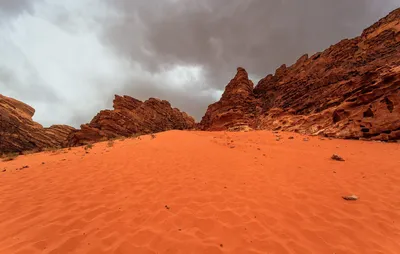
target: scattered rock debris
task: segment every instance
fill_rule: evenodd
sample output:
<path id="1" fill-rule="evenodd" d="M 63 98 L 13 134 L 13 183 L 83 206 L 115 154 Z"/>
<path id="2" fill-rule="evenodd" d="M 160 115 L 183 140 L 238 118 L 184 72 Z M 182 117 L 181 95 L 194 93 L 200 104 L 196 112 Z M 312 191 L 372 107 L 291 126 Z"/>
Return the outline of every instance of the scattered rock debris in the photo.
<path id="1" fill-rule="evenodd" d="M 349 196 L 342 196 L 343 199 L 349 201 L 355 201 L 359 199 L 360 198 L 355 195 L 351 195 Z"/>
<path id="2" fill-rule="evenodd" d="M 20 168 L 16 168 L 16 170 L 22 170 L 30 167 L 26 165 Z"/>
<path id="3" fill-rule="evenodd" d="M 165 208 L 168 210 L 171 208 L 167 205 L 165 205 Z"/>
<path id="4" fill-rule="evenodd" d="M 332 160 L 341 161 L 345 161 L 342 157 L 336 154 L 333 154 L 331 158 Z"/>

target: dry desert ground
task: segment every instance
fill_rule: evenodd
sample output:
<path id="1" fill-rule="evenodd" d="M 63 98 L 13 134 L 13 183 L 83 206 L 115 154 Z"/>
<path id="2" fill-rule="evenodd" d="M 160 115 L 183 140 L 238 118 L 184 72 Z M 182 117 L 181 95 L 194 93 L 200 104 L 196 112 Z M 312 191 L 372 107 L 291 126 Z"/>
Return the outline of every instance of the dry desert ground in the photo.
<path id="1" fill-rule="evenodd" d="M 209 254 L 230 253 L 246 254 L 265 253 L 291 254 L 312 253 L 369 253 L 400 254 L 400 144 L 347 140 L 324 139 L 283 132 L 256 131 L 239 133 L 220 132 L 170 131 L 150 136 L 94 144 L 92 148 L 79 147 L 19 156 L 13 160 L 0 163 L 0 254 L 111 253 L 125 254 L 176 253 L 205 253 Z M 355 194 L 359 200 L 349 202 L 341 197 Z M 345 161 L 331 160 L 333 154 L 340 155 Z"/>

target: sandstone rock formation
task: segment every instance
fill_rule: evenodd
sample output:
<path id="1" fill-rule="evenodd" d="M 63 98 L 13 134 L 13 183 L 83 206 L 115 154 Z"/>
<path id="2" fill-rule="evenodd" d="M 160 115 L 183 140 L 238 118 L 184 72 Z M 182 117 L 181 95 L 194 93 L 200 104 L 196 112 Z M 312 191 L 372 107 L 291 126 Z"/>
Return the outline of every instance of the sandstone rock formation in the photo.
<path id="1" fill-rule="evenodd" d="M 210 105 L 200 124 L 202 130 L 213 130 L 226 129 L 235 125 L 246 123 L 252 128 L 294 131 L 310 134 L 319 134 L 333 137 L 357 139 L 361 138 L 383 140 L 400 140 L 400 9 L 397 9 L 364 31 L 361 36 L 348 40 L 343 40 L 321 53 L 317 53 L 310 57 L 304 55 L 293 65 L 289 67 L 283 65 L 275 71 L 275 75 L 269 75 L 260 81 L 254 89 L 250 89 L 251 82 L 242 68 L 238 69 L 238 73 L 226 88 L 224 95 L 219 102 Z"/>
<path id="2" fill-rule="evenodd" d="M 70 133 L 75 129 L 72 127 L 64 125 L 57 125 L 46 128 L 32 120 L 35 110 L 30 106 L 17 100 L 1 95 L 0 96 L 0 153 L 17 152 L 21 152 L 27 150 L 40 149 L 48 147 L 60 147 L 66 144 L 66 140 Z"/>
<path id="3" fill-rule="evenodd" d="M 68 145 L 72 146 L 81 145 L 107 139 L 118 137 L 128 137 L 134 134 L 146 134 L 159 132 L 168 130 L 177 129 L 181 130 L 194 128 L 195 124 L 195 120 L 191 117 L 175 108 L 172 108 L 168 101 L 151 98 L 144 102 L 128 96 L 120 96 L 116 95 L 113 103 L 114 110 L 104 110 L 97 114 L 89 124 L 82 125 L 80 129 L 70 134 Z"/>
<path id="4" fill-rule="evenodd" d="M 217 102 L 209 106 L 206 114 L 203 118 L 199 125 L 201 129 L 212 130 L 225 130 L 237 126 L 253 126 L 257 117 L 257 112 L 261 110 L 258 106 L 253 91 L 254 86 L 253 82 L 248 79 L 248 74 L 245 69 L 239 67 L 235 76 L 226 87 L 221 99 Z"/>

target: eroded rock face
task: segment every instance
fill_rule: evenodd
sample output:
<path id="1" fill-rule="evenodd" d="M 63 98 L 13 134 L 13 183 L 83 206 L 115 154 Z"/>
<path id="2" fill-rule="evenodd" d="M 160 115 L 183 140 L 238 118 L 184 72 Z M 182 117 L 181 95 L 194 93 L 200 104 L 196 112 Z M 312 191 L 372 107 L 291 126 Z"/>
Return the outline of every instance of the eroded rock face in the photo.
<path id="1" fill-rule="evenodd" d="M 235 126 L 252 126 L 256 125 L 257 115 L 260 112 L 261 108 L 257 107 L 257 103 L 253 91 L 254 85 L 252 81 L 248 79 L 248 74 L 244 68 L 239 67 L 235 76 L 226 87 L 225 91 L 219 101 L 209 106 L 205 115 L 202 119 L 199 125 L 199 129 L 210 130 L 224 130 L 237 127 Z"/>
<path id="2" fill-rule="evenodd" d="M 195 120 L 191 117 L 175 108 L 172 108 L 168 101 L 151 98 L 143 102 L 128 96 L 120 96 L 116 95 L 114 101 L 114 110 L 104 110 L 97 114 L 90 123 L 82 125 L 80 130 L 73 132 L 69 137 L 69 146 L 81 145 L 107 139 L 118 137 L 128 137 L 134 134 L 146 134 L 175 129 L 179 130 L 190 129 L 194 128 L 195 124 Z"/>
<path id="3" fill-rule="evenodd" d="M 309 57 L 305 54 L 293 65 L 289 67 L 283 65 L 275 71 L 275 75 L 269 75 L 260 81 L 254 89 L 238 96 L 230 94 L 229 98 L 238 98 L 237 101 L 224 98 L 210 107 L 202 121 L 202 129 L 210 130 L 231 125 L 236 122 L 247 121 L 252 128 L 294 131 L 310 134 L 318 134 L 342 138 L 361 138 L 383 140 L 400 140 L 400 10 L 399 8 L 364 31 L 361 36 L 348 40 L 344 40 L 322 52 Z M 228 114 L 234 105 L 244 105 L 248 102 L 252 104 L 246 109 L 242 106 L 240 112 L 233 118 L 225 118 L 225 123 L 221 123 L 218 117 L 210 117 Z M 250 113 L 257 106 L 261 108 L 256 121 L 248 121 L 248 119 L 254 119 Z M 225 90 L 236 92 L 231 82 Z M 233 85 L 240 86 L 237 81 Z"/>
<path id="4" fill-rule="evenodd" d="M 32 120 L 35 110 L 30 106 L 15 99 L 0 95 L 0 153 L 16 152 L 20 152 L 28 150 L 41 149 L 49 147 L 63 147 L 67 142 L 67 138 L 71 132 L 75 130 L 73 127 L 62 125 L 57 125 L 46 128 Z"/>

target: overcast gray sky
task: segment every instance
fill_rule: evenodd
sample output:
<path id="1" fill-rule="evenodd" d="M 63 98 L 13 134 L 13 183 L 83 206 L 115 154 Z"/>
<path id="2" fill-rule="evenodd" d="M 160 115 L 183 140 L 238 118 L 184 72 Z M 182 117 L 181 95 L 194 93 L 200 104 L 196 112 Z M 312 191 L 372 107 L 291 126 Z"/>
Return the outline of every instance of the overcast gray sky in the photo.
<path id="1" fill-rule="evenodd" d="M 218 99 L 226 85 L 234 75 L 238 66 L 245 67 L 255 82 L 270 73 L 282 64 L 291 64 L 303 54 L 320 51 L 341 40 L 361 34 L 362 30 L 400 6 L 400 0 L 200 0 L 0 0 L 0 93 L 20 100 L 33 106 L 37 110 L 34 119 L 45 126 L 53 124 L 69 124 L 77 127 L 81 124 L 90 121 L 99 110 L 112 107 L 113 94 L 129 95 L 142 100 L 153 97 L 169 100 L 173 106 L 187 112 L 200 120 L 208 105 Z"/>

